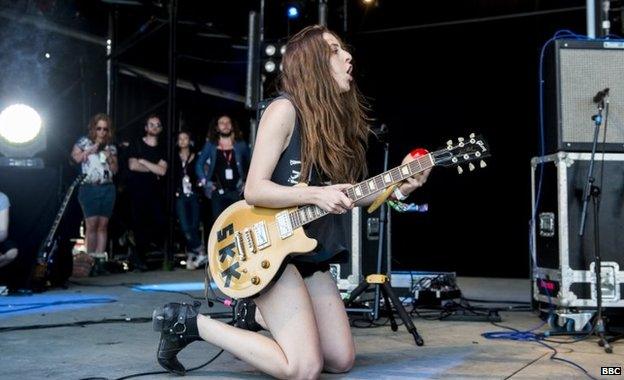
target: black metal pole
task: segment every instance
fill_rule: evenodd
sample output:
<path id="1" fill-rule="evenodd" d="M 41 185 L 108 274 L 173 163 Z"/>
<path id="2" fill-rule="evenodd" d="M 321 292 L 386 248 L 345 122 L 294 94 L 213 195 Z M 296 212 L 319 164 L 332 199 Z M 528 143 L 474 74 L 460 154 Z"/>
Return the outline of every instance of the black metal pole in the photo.
<path id="1" fill-rule="evenodd" d="M 327 0 L 318 0 L 318 21 L 319 25 L 321 25 L 327 27 L 327 19 L 328 7 Z"/>
<path id="2" fill-rule="evenodd" d="M 383 255 L 383 248 L 385 239 L 388 239 L 387 230 L 387 217 L 388 211 L 385 201 L 381 205 L 379 213 L 379 235 L 377 256 L 376 271 L 377 274 L 387 274 L 387 271 L 382 271 Z M 373 319 L 377 320 L 379 316 L 380 298 L 380 285 L 375 285 L 375 296 L 373 310 Z M 388 171 L 389 149 L 389 144 L 386 140 L 384 143 L 384 155 L 383 172 Z"/>
<path id="3" fill-rule="evenodd" d="M 597 148 L 597 144 L 600 130 L 600 126 L 604 123 L 606 132 L 606 126 L 608 119 L 609 103 L 608 99 L 603 98 L 598 105 L 598 113 L 592 117 L 595 125 L 591 157 L 584 191 L 579 234 L 580 238 L 584 236 L 584 231 L 588 205 L 590 198 L 593 200 L 594 210 L 594 266 L 596 301 L 596 307 L 597 313 L 593 330 L 595 334 L 599 339 L 598 344 L 603 347 L 607 353 L 612 353 L 612 348 L 605 336 L 605 324 L 602 315 L 601 263 L 599 225 L 600 195 L 601 189 L 594 185 L 595 180 L 594 175 L 595 156 Z M 605 111 L 605 116 L 603 120 L 602 114 L 603 108 Z M 604 155 L 602 159 L 604 163 Z"/>
<path id="4" fill-rule="evenodd" d="M 90 111 L 89 107 L 87 105 L 87 90 L 86 81 L 85 66 L 85 62 L 84 57 L 80 57 L 79 60 L 80 73 L 81 83 L 81 99 L 82 117 L 81 121 L 83 129 L 88 124 L 88 120 Z"/>
<path id="5" fill-rule="evenodd" d="M 167 233 L 165 247 L 165 252 L 164 269 L 169 270 L 173 270 L 174 230 L 174 223 L 175 219 L 174 206 L 174 182 L 175 172 L 177 168 L 173 165 L 175 149 L 174 134 L 178 129 L 177 120 L 176 97 L 177 83 L 176 52 L 177 22 L 177 10 L 178 4 L 177 0 L 171 0 L 169 7 L 169 75 L 168 98 L 168 109 L 166 133 L 166 139 L 168 170 L 166 200 Z"/>
<path id="6" fill-rule="evenodd" d="M 348 31 L 348 2 L 347 0 L 343 0 L 343 33 L 346 35 Z"/>

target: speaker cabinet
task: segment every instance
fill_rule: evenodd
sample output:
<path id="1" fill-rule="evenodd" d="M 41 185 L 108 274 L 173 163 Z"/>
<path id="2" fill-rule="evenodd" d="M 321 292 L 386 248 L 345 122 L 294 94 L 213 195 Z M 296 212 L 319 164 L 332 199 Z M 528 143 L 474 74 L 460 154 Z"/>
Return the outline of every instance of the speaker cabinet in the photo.
<path id="1" fill-rule="evenodd" d="M 533 208 L 536 218 L 533 240 L 535 251 L 535 270 L 533 274 L 533 292 L 535 300 L 567 307 L 594 307 L 596 303 L 594 262 L 594 210 L 591 201 L 588 206 L 584 235 L 579 236 L 583 199 L 583 193 L 589 167 L 590 153 L 561 152 L 557 154 L 532 159 Z M 599 212 L 599 243 L 601 258 L 603 307 L 624 307 L 624 154 L 608 153 L 596 155 L 594 171 L 595 184 L 601 188 L 601 204 Z M 541 182 L 541 196 L 536 196 Z"/>
<path id="2" fill-rule="evenodd" d="M 624 41 L 583 41 L 561 39 L 551 44 L 545 57 L 544 68 L 544 111 L 548 153 L 554 153 L 558 151 L 575 151 L 582 152 L 591 151 L 594 129 L 593 115 L 597 114 L 597 106 L 592 100 L 599 91 L 609 88 L 609 111 L 607 125 L 606 142 L 604 148 L 607 152 L 624 152 Z M 599 138 L 598 150 L 603 150 L 604 126 L 603 124 Z"/>

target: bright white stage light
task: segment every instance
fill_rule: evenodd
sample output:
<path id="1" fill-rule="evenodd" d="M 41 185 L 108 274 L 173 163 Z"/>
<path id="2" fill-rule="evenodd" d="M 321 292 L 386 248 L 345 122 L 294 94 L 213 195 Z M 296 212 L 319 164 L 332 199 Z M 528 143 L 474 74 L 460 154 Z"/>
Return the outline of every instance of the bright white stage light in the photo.
<path id="1" fill-rule="evenodd" d="M 270 44 L 265 47 L 265 54 L 268 56 L 272 56 L 276 53 L 277 49 L 275 45 Z"/>
<path id="2" fill-rule="evenodd" d="M 266 71 L 266 72 L 270 73 L 274 72 L 276 68 L 276 63 L 271 60 L 269 60 L 265 62 L 264 67 Z"/>
<path id="3" fill-rule="evenodd" d="M 287 15 L 289 19 L 295 19 L 299 17 L 300 13 L 299 9 L 295 6 L 289 6 L 287 10 Z"/>
<path id="4" fill-rule="evenodd" d="M 10 143 L 17 144 L 22 144 L 31 141 L 37 137 L 41 131 L 42 127 L 42 120 L 36 111 L 32 108 L 23 104 L 16 104 L 8 107 L 0 113 L 0 135 Z"/>

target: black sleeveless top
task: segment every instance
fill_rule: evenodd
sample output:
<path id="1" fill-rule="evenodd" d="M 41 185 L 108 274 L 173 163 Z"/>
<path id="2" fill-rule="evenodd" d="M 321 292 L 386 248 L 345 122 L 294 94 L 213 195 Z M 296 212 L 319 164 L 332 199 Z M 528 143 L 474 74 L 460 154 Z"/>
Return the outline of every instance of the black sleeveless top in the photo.
<path id="1" fill-rule="evenodd" d="M 303 227 L 306 235 L 317 240 L 318 244 L 313 255 L 301 255 L 292 257 L 291 261 L 308 262 L 316 263 L 325 261 L 342 262 L 347 258 L 348 228 L 349 219 L 347 215 L 329 214 L 307 224 Z M 280 157 L 272 175 L 271 180 L 279 185 L 292 186 L 304 181 L 313 186 L 319 186 L 328 185 L 321 174 L 314 169 L 308 179 L 300 179 L 301 169 L 301 130 L 299 120 L 297 116 L 289 144 Z M 286 98 L 285 96 L 275 99 Z"/>

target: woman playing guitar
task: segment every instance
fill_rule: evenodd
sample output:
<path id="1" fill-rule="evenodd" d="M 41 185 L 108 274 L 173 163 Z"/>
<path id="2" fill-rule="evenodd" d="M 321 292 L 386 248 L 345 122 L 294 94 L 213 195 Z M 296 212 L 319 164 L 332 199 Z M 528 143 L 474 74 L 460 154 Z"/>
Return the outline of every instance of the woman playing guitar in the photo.
<path id="1" fill-rule="evenodd" d="M 347 315 L 335 283 L 329 272 L 328 261 L 346 248 L 342 215 L 353 207 L 372 202 L 370 197 L 355 205 L 342 191 L 366 174 L 365 148 L 369 131 L 362 100 L 353 82 L 351 55 L 337 36 L 322 26 L 311 26 L 302 30 L 288 42 L 283 59 L 282 96 L 271 103 L 261 119 L 245 190 L 247 204 L 269 208 L 282 208 L 313 204 L 332 214 L 311 223 L 305 233 L 319 242 L 313 255 L 296 256 L 287 264 L 278 280 L 266 291 L 254 298 L 255 307 L 249 308 L 247 318 L 253 318 L 247 325 L 258 323 L 272 333 L 269 337 L 215 320 L 198 313 L 199 303 L 193 305 L 170 303 L 154 313 L 155 325 L 162 332 L 157 359 L 163 367 L 174 373 L 184 374 L 185 370 L 175 355 L 192 341 L 203 340 L 222 348 L 267 374 L 283 379 L 317 378 L 322 371 L 340 373 L 349 371 L 354 364 L 355 349 Z M 408 179 L 399 188 L 400 193 L 407 195 L 426 182 L 429 171 Z M 305 181 L 309 186 L 292 186 Z M 408 154 L 404 162 L 412 159 Z"/>

